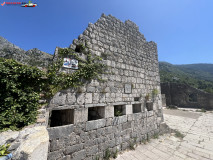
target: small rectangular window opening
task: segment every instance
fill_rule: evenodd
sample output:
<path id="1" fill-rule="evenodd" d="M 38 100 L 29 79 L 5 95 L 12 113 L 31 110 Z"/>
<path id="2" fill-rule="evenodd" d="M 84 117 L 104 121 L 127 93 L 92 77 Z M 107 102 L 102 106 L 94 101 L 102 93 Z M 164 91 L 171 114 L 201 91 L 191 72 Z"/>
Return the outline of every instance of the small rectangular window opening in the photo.
<path id="1" fill-rule="evenodd" d="M 147 102 L 146 105 L 147 111 L 152 111 L 153 109 L 153 102 Z"/>
<path id="2" fill-rule="evenodd" d="M 114 108 L 114 116 L 116 117 L 120 116 L 125 115 L 125 105 L 115 105 Z"/>
<path id="3" fill-rule="evenodd" d="M 139 101 L 140 98 L 138 97 L 134 97 L 134 101 Z"/>
<path id="4" fill-rule="evenodd" d="M 141 111 L 141 104 L 135 104 L 131 105 L 133 106 L 133 113 L 140 113 Z"/>
<path id="5" fill-rule="evenodd" d="M 52 110 L 50 118 L 50 127 L 53 127 L 66 125 L 73 124 L 74 122 L 74 110 L 72 109 L 67 109 L 63 110 Z"/>
<path id="6" fill-rule="evenodd" d="M 88 108 L 88 121 L 90 121 L 104 118 L 105 112 L 105 107 L 101 106 L 99 107 L 92 107 Z"/>

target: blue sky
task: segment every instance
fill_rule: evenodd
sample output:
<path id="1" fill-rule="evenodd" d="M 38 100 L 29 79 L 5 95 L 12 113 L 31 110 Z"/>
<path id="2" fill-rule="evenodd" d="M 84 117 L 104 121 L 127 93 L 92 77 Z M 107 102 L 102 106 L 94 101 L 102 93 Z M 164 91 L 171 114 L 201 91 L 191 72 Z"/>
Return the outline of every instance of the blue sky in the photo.
<path id="1" fill-rule="evenodd" d="M 136 23 L 148 41 L 155 41 L 158 45 L 159 61 L 166 61 L 175 64 L 208 63 L 213 63 L 213 0 L 106 0 L 62 0 L 58 1 L 54 0 L 31 0 L 39 5 L 38 7 L 32 8 L 24 8 L 17 6 L 0 6 L 0 36 L 2 36 L 11 42 L 26 50 L 33 48 L 37 48 L 48 53 L 53 54 L 56 46 L 67 47 L 71 44 L 73 39 L 77 38 L 86 28 L 89 22 L 95 23 L 102 13 L 110 14 L 123 21 L 129 19 Z M 6 2 L 24 2 L 21 0 L 0 0 L 1 3 Z"/>

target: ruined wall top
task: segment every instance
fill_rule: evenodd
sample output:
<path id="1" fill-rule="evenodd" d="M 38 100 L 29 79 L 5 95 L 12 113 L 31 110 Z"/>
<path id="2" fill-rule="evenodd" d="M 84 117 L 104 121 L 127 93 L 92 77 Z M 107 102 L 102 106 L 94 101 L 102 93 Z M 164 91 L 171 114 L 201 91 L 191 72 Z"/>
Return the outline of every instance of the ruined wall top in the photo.
<path id="1" fill-rule="evenodd" d="M 157 50 L 157 45 L 154 41 L 147 42 L 143 34 L 139 32 L 139 27 L 133 22 L 129 20 L 127 20 L 124 22 L 111 15 L 108 15 L 102 14 L 100 18 L 94 24 L 90 23 L 89 23 L 87 28 L 86 29 L 83 33 L 84 34 L 79 35 L 78 39 L 73 40 L 73 44 L 70 45 L 70 48 L 75 48 L 75 47 L 78 43 L 82 43 L 83 42 L 78 40 L 85 40 L 96 39 L 96 34 L 100 35 L 99 36 L 100 41 L 104 43 L 110 43 L 106 40 L 115 41 L 119 36 L 119 40 L 124 41 L 124 43 L 128 43 L 128 41 L 134 43 L 135 43 L 135 49 L 137 46 L 138 50 L 140 46 L 144 46 L 143 49 L 146 48 Z M 102 39 L 101 38 L 105 38 L 105 41 Z M 91 34 L 92 30 L 94 34 Z M 106 32 L 106 30 L 108 31 L 110 32 Z M 156 50 L 155 53 L 157 52 Z"/>
<path id="2" fill-rule="evenodd" d="M 139 27 L 133 22 L 130 20 L 126 20 L 124 23 L 115 17 L 111 16 L 113 15 L 108 15 L 108 16 L 104 14 L 102 14 L 100 19 L 98 20 L 104 20 L 104 18 L 111 20 L 112 22 L 119 23 L 123 23 L 127 28 L 131 28 L 136 30 L 139 31 Z"/>
<path id="3" fill-rule="evenodd" d="M 83 34 L 79 35 L 78 39 L 74 39 L 70 47 L 77 52 L 78 45 L 86 44 L 92 54 L 95 54 L 102 57 L 104 64 L 108 66 L 106 72 L 108 74 L 102 74 L 101 77 L 104 81 L 104 83 L 95 80 L 91 83 L 83 85 L 82 90 L 81 97 L 72 92 L 74 99 L 69 105 L 83 105 L 101 103 L 107 104 L 112 103 L 121 102 L 126 104 L 135 103 L 133 98 L 141 97 L 141 101 L 144 101 L 145 96 L 152 93 L 155 88 L 160 92 L 160 81 L 157 51 L 157 44 L 154 42 L 147 42 L 143 34 L 140 33 L 137 25 L 129 20 L 123 22 L 116 18 L 110 15 L 107 16 L 103 14 L 94 24 L 89 23 L 88 27 L 84 30 Z M 70 100 L 66 100 L 67 96 L 64 96 L 63 103 L 59 102 L 55 97 L 53 103 L 56 107 L 60 104 L 62 106 L 66 104 Z M 130 92 L 126 93 L 125 87 L 130 86 Z M 62 96 L 65 92 L 64 90 L 62 94 L 57 94 Z M 70 72 L 66 70 L 62 70 L 68 73 Z M 57 55 L 57 48 L 55 53 Z"/>
<path id="4" fill-rule="evenodd" d="M 139 28 L 133 21 L 127 20 L 124 22 L 116 18 L 111 15 L 102 14 L 100 18 L 93 24 L 89 23 L 87 28 L 84 30 L 83 34 L 79 35 L 78 39 L 74 39 L 72 44 L 68 47 L 75 50 L 77 45 L 81 44 L 85 45 L 85 42 L 87 42 L 88 46 L 93 54 L 101 56 L 102 53 L 110 55 L 108 60 L 122 61 L 118 59 L 129 59 L 130 61 L 129 65 L 136 65 L 137 68 L 141 66 L 136 64 L 145 63 L 145 66 L 149 68 L 151 67 L 154 68 L 154 71 L 159 70 L 158 65 L 157 45 L 154 41 L 147 42 L 143 34 L 139 32 Z M 54 61 L 57 57 L 58 49 L 57 47 L 54 56 Z M 149 66 L 150 64 L 155 66 Z M 136 62 L 136 60 L 139 61 L 140 62 Z M 122 62 L 125 63 L 127 62 Z"/>

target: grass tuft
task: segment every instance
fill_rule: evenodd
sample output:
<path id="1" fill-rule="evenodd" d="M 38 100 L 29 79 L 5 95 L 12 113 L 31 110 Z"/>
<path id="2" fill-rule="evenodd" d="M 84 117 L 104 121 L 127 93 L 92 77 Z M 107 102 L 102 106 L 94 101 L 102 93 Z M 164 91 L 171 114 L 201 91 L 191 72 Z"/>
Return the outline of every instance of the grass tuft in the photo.
<path id="1" fill-rule="evenodd" d="M 184 137 L 184 136 L 180 131 L 176 130 L 174 131 L 175 133 L 175 137 L 183 139 Z"/>

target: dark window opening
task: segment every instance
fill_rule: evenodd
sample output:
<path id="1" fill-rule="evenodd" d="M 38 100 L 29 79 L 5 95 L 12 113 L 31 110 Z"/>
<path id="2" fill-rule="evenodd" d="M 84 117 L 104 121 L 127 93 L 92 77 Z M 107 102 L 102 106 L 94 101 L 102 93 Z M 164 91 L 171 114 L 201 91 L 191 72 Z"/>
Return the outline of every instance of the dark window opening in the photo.
<path id="1" fill-rule="evenodd" d="M 134 97 L 134 101 L 139 101 L 140 98 L 138 97 Z"/>
<path id="2" fill-rule="evenodd" d="M 137 113 L 141 112 L 141 104 L 135 104 L 131 105 L 133 106 L 133 113 Z"/>
<path id="3" fill-rule="evenodd" d="M 153 102 L 147 102 L 146 105 L 147 111 L 152 111 L 153 109 Z"/>
<path id="4" fill-rule="evenodd" d="M 91 107 L 89 108 L 88 109 L 88 121 L 90 121 L 104 118 L 105 112 L 105 107 Z"/>
<path id="5" fill-rule="evenodd" d="M 83 53 L 84 47 L 83 49 L 83 45 L 76 45 L 75 52 L 81 53 L 82 51 Z"/>
<path id="6" fill-rule="evenodd" d="M 115 105 L 114 108 L 114 116 L 118 117 L 119 116 L 125 115 L 125 105 Z"/>
<path id="7" fill-rule="evenodd" d="M 51 116 L 50 119 L 50 127 L 61 126 L 71 124 L 75 123 L 74 122 L 74 110 L 72 109 L 67 109 L 65 110 L 52 110 Z"/>
<path id="8" fill-rule="evenodd" d="M 197 94 L 190 94 L 189 97 L 189 102 L 197 102 Z"/>

